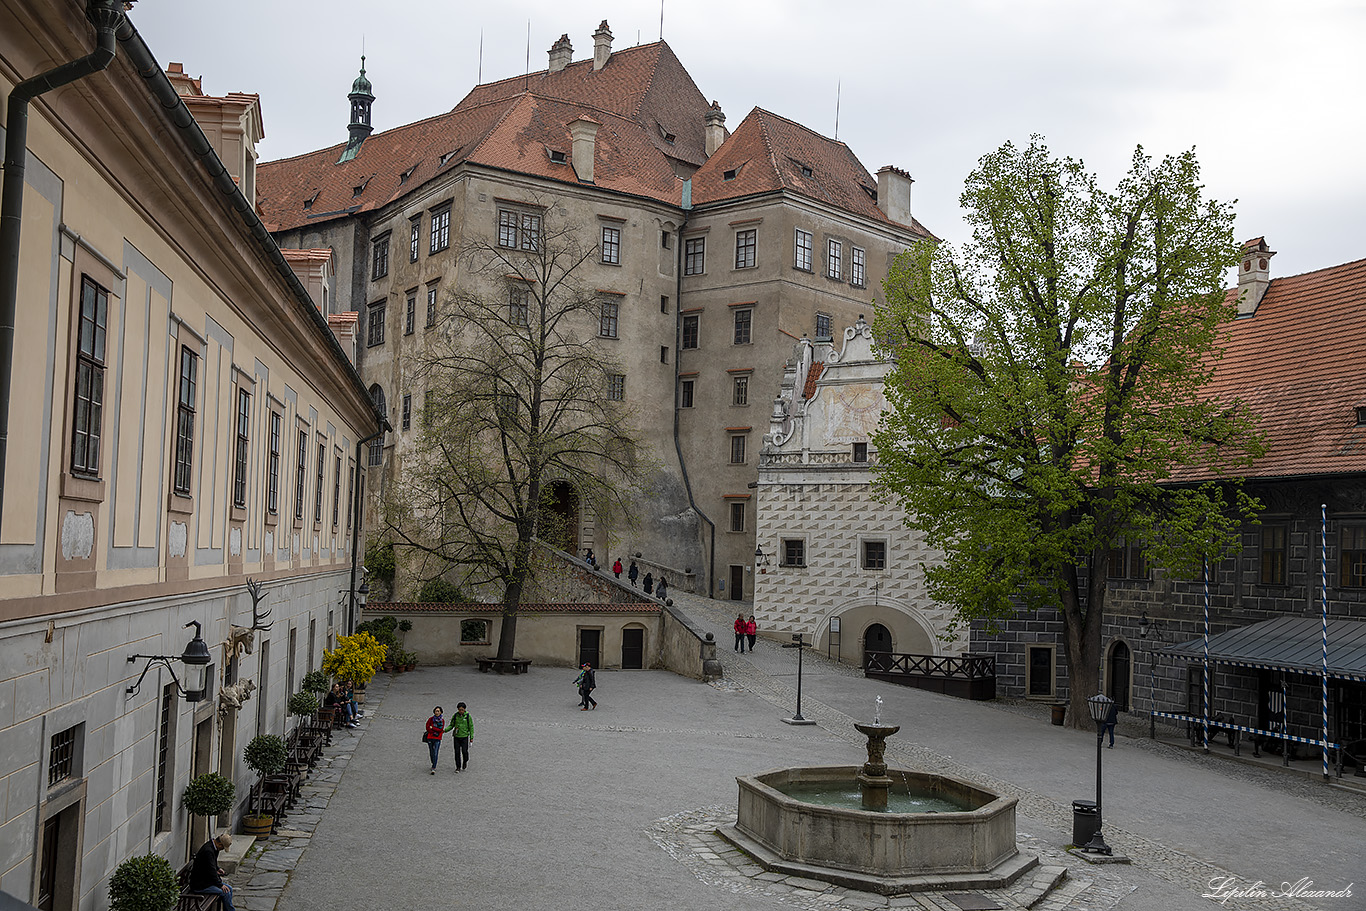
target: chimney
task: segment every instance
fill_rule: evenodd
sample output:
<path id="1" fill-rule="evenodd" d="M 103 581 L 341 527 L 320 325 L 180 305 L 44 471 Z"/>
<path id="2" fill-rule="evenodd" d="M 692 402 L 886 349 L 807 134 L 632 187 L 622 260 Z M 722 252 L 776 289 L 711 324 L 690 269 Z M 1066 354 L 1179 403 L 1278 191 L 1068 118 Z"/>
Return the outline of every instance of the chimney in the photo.
<path id="1" fill-rule="evenodd" d="M 593 35 L 594 41 L 594 60 L 593 67 L 594 71 L 600 70 L 606 65 L 611 54 L 612 34 L 606 20 L 602 20 L 598 29 Z"/>
<path id="2" fill-rule="evenodd" d="M 1269 260 L 1276 253 L 1270 250 L 1263 236 L 1244 242 L 1242 249 L 1242 259 L 1239 266 L 1237 313 L 1238 317 L 1250 316 L 1254 314 L 1270 283 L 1269 270 Z"/>
<path id="3" fill-rule="evenodd" d="M 911 189 L 913 180 L 906 171 L 890 166 L 885 166 L 877 171 L 877 205 L 888 219 L 899 224 L 908 225 L 914 224 L 911 213 Z"/>
<path id="4" fill-rule="evenodd" d="M 562 71 L 572 60 L 573 48 L 567 34 L 563 34 L 549 49 L 549 61 L 548 72 L 553 73 Z"/>
<path id="5" fill-rule="evenodd" d="M 724 125 L 726 118 L 718 103 L 714 100 L 709 111 L 705 115 L 705 151 L 708 158 L 725 142 L 729 134 Z"/>
<path id="6" fill-rule="evenodd" d="M 584 183 L 593 183 L 594 175 L 595 137 L 600 125 L 597 121 L 582 116 L 569 124 L 572 142 L 571 163 L 580 181 Z"/>

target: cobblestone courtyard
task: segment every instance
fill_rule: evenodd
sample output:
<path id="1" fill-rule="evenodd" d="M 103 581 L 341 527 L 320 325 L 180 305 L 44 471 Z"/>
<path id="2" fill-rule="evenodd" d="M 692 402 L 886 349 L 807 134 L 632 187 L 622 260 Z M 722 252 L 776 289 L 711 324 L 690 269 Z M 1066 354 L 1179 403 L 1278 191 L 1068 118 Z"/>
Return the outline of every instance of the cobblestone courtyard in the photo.
<path id="1" fill-rule="evenodd" d="M 1307 877 L 1316 889 L 1352 889 L 1351 898 L 1301 898 L 1272 895 L 1227 899 L 1223 907 L 1255 909 L 1366 909 L 1366 794 L 1306 778 L 1200 756 L 1131 734 L 1106 753 L 1105 835 L 1133 863 L 1095 866 L 1069 855 L 1071 799 L 1093 797 L 1095 735 L 1051 726 L 1036 706 L 970 703 L 866 680 L 853 670 L 808 654 L 802 712 L 816 727 L 785 726 L 795 698 L 794 655 L 761 640 L 756 654 L 739 656 L 719 636 L 729 618 L 725 603 L 680 597 L 689 614 L 716 628 L 727 678 L 710 686 L 658 671 L 600 672 L 597 711 L 578 712 L 572 669 L 534 667 L 525 677 L 482 675 L 470 668 L 428 668 L 373 684 L 362 729 L 340 734 L 284 831 L 253 851 L 235 877 L 244 911 L 424 907 L 571 909 L 818 909 L 1031 907 L 1046 911 L 1209 908 L 1212 881 L 1247 889 L 1260 879 L 1271 892 Z M 865 757 L 853 721 L 871 717 L 876 694 L 884 697 L 883 719 L 903 728 L 888 744 L 889 763 L 966 777 L 1019 799 L 1019 847 L 1040 856 L 1041 868 L 1010 889 L 978 894 L 931 893 L 892 899 L 764 872 L 712 832 L 735 817 L 736 775 L 797 764 L 857 764 Z M 431 777 L 420 738 L 422 722 L 438 702 L 451 711 L 457 701 L 469 702 L 476 733 L 469 769 L 457 774 L 448 754 Z M 1053 889 L 1040 886 L 1059 870 L 1066 873 Z"/>

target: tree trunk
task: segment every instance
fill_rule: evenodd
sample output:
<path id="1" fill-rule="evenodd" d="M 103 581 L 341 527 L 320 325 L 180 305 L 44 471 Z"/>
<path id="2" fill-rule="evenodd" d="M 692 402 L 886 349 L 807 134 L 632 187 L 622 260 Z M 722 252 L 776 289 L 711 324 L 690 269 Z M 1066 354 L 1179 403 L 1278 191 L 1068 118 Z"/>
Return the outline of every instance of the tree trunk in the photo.
<path id="1" fill-rule="evenodd" d="M 1099 692 L 1100 680 L 1101 633 L 1106 591 L 1104 568 L 1105 552 L 1093 554 L 1088 582 L 1086 604 L 1081 603 L 1079 588 L 1073 575 L 1073 584 L 1066 586 L 1063 595 L 1064 646 L 1068 668 L 1070 715 L 1068 726 L 1079 729 L 1091 729 L 1094 725 L 1089 715 L 1088 698 Z"/>

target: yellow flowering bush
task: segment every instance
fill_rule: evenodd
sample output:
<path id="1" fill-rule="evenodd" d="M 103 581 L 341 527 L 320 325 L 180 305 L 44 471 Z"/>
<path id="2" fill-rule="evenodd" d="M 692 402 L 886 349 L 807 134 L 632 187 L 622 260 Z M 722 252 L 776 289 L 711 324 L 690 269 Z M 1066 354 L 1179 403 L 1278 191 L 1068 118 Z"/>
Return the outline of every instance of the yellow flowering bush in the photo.
<path id="1" fill-rule="evenodd" d="M 332 678 L 348 680 L 359 687 L 371 680 L 385 659 L 387 648 L 367 632 L 338 637 L 336 650 L 325 650 L 321 669 Z"/>

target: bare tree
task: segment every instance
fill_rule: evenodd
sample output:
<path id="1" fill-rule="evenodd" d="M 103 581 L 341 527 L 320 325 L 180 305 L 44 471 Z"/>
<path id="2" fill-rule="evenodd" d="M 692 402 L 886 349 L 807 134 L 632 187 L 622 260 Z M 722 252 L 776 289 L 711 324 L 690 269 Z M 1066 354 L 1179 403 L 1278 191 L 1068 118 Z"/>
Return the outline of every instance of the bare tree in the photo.
<path id="1" fill-rule="evenodd" d="M 436 339 L 409 363 L 416 388 L 425 387 L 419 433 L 385 511 L 393 540 L 429 556 L 438 566 L 456 566 L 469 584 L 502 584 L 503 617 L 497 659 L 513 659 L 518 611 L 532 567 L 531 552 L 536 539 L 562 543 L 547 506 L 551 485 L 569 485 L 582 509 L 628 517 L 627 503 L 644 466 L 638 463 L 631 411 L 624 402 L 625 374 L 596 342 L 605 319 L 615 319 L 615 307 L 585 281 L 586 266 L 596 260 L 597 247 L 583 244 L 584 230 L 548 217 L 557 207 L 551 203 L 544 218 L 532 216 L 495 241 L 470 241 L 461 251 L 462 281 L 447 299 Z"/>

